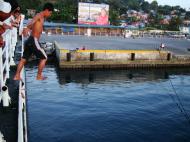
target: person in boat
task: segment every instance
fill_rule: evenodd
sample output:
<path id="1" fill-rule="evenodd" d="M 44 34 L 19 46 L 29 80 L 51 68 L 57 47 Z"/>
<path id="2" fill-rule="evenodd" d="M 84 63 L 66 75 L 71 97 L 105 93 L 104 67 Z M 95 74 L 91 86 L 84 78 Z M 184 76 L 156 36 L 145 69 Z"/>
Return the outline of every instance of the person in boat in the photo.
<path id="1" fill-rule="evenodd" d="M 33 54 L 38 58 L 40 59 L 40 61 L 38 67 L 38 72 L 36 78 L 38 80 L 44 80 L 45 78 L 42 74 L 42 72 L 45 66 L 47 60 L 47 56 L 44 50 L 40 47 L 39 40 L 43 30 L 44 19 L 50 17 L 54 9 L 53 4 L 49 3 L 46 3 L 44 6 L 43 11 L 42 11 L 35 16 L 34 17 L 23 30 L 23 34 L 24 36 L 28 36 L 30 31 L 31 31 L 31 33 L 24 45 L 24 50 L 23 55 L 17 67 L 17 70 L 15 75 L 13 79 L 16 80 L 21 80 L 21 78 L 20 73 L 23 67 L 26 63 L 30 56 Z"/>

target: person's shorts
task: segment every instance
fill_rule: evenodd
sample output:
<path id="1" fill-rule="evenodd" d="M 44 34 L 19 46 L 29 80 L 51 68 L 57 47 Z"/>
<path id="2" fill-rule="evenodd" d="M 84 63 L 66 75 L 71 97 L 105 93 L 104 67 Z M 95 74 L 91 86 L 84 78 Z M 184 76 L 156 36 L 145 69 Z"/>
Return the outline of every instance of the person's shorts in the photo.
<path id="1" fill-rule="evenodd" d="M 37 38 L 35 38 L 31 36 L 25 41 L 24 48 L 24 50 L 22 58 L 23 58 L 27 60 L 29 59 L 29 58 L 32 54 L 36 56 L 37 58 L 42 59 L 47 59 L 47 56 L 45 52 L 40 46 L 39 42 L 38 42 Z"/>

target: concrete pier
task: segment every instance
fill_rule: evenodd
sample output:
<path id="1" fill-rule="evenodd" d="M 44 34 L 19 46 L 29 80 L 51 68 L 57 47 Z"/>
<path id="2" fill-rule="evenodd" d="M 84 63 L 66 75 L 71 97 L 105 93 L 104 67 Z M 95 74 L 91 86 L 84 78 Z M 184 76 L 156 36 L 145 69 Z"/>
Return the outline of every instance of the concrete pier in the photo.
<path id="1" fill-rule="evenodd" d="M 68 36 L 54 35 L 48 36 L 44 34 L 41 40 L 43 40 L 51 42 L 55 42 L 56 52 L 57 59 L 59 63 L 59 67 L 64 69 L 68 69 L 99 68 L 133 68 L 162 67 L 179 67 L 177 66 L 187 67 L 189 66 L 190 58 L 190 53 L 188 49 L 190 44 L 189 40 L 183 39 L 161 38 L 153 38 L 145 37 L 141 38 L 141 37 L 133 39 L 133 38 L 112 37 L 100 36 L 94 36 L 90 37 L 82 36 Z M 165 43 L 165 48 L 159 51 L 161 43 Z"/>
<path id="2" fill-rule="evenodd" d="M 62 47 L 56 42 L 55 41 L 56 55 L 59 65 L 59 67 L 63 69 L 104 69 L 125 68 L 155 68 L 176 67 L 189 67 L 190 65 L 190 61 L 187 57 L 183 56 L 183 58 L 181 58 L 170 52 L 165 50 L 69 50 L 65 49 Z"/>

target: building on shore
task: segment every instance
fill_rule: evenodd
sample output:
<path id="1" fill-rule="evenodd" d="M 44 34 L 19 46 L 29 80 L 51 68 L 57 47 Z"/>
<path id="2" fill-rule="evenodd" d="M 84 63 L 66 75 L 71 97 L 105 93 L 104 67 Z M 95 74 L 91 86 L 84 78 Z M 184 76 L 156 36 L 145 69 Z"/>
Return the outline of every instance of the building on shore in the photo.
<path id="1" fill-rule="evenodd" d="M 184 24 L 179 27 L 180 32 L 184 33 L 185 34 L 190 34 L 190 20 L 187 21 L 187 20 L 182 23 Z"/>

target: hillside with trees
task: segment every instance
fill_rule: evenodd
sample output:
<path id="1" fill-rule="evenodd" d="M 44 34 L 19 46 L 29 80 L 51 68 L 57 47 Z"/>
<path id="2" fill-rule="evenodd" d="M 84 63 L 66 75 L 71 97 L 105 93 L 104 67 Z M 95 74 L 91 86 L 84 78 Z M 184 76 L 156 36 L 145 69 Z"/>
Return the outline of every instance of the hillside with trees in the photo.
<path id="1" fill-rule="evenodd" d="M 158 5 L 157 1 L 152 1 L 154 2 L 150 3 L 144 0 L 54 0 L 53 2 L 57 11 L 54 12 L 50 20 L 56 22 L 73 23 L 77 23 L 78 15 L 78 2 L 88 2 L 101 3 L 105 3 L 110 5 L 109 18 L 111 25 L 120 25 L 121 21 L 121 20 L 126 21 L 126 23 L 142 22 L 142 20 L 135 17 L 130 17 L 126 14 L 131 10 L 142 13 L 146 13 L 148 15 L 148 19 L 145 23 L 146 26 L 160 29 L 173 30 L 178 30 L 178 26 L 182 24 L 184 20 L 190 20 L 190 12 L 188 12 L 184 9 L 179 6 L 171 6 L 167 5 L 161 6 L 163 5 Z M 38 11 L 42 8 L 43 4 L 49 0 L 18 0 L 21 6 L 23 12 L 26 14 L 28 8 L 29 9 L 34 9 Z M 168 19 L 169 22 L 164 21 Z"/>

